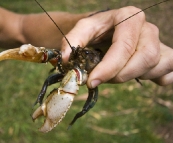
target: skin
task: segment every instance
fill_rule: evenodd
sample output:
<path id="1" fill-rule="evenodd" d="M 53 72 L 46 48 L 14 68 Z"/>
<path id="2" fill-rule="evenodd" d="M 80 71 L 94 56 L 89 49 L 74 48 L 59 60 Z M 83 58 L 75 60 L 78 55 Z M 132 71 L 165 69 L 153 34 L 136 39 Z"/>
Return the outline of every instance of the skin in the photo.
<path id="1" fill-rule="evenodd" d="M 30 43 L 34 45 L 35 46 L 43 46 L 47 48 L 55 48 L 60 49 L 61 47 L 61 41 L 63 37 L 62 35 L 57 28 L 45 13 L 31 14 L 23 15 L 25 14 L 19 14 L 12 12 L 0 7 L 0 47 L 3 48 L 15 48 L 25 43 Z M 65 35 L 66 34 L 67 34 L 75 25 L 79 20 L 86 17 L 91 14 L 91 12 L 80 14 L 72 14 L 64 12 L 50 12 L 51 17 L 54 19 Z"/>
<path id="2" fill-rule="evenodd" d="M 107 51 L 102 60 L 91 73 L 87 82 L 88 87 L 93 88 L 100 84 L 105 82 L 116 83 L 120 83 L 128 81 L 135 78 L 151 80 L 160 85 L 167 85 L 173 83 L 173 72 L 172 59 L 173 50 L 159 41 L 159 31 L 157 27 L 145 20 L 145 14 L 141 13 L 117 26 L 115 30 L 106 33 L 102 36 L 93 41 L 92 40 L 107 30 L 113 27 L 117 23 L 141 10 L 135 7 L 125 7 L 123 8 L 99 13 L 92 16 L 88 17 L 91 13 L 77 14 L 73 14 L 58 12 L 49 13 L 51 16 L 60 27 L 65 34 L 71 45 L 85 47 L 88 43 L 94 47 L 101 47 L 101 50 Z M 9 48 L 17 47 L 25 43 L 30 43 L 36 46 L 44 46 L 47 48 L 57 48 L 62 50 L 63 62 L 67 63 L 71 50 L 67 42 L 57 30 L 48 17 L 44 13 L 38 14 L 33 14 L 25 15 L 13 13 L 2 8 L 0 8 L 0 19 L 0 47 Z M 40 25 L 43 21 L 45 24 Z M 62 44 L 60 43 L 62 38 Z"/>
<path id="3" fill-rule="evenodd" d="M 172 63 L 172 58 L 173 50 L 169 47 L 160 42 L 159 37 L 159 32 L 158 28 L 154 25 L 146 21 L 144 13 L 141 13 L 132 18 L 126 21 L 117 26 L 113 34 L 112 42 L 108 50 L 103 59 L 95 68 L 90 74 L 87 83 L 90 88 L 93 88 L 100 84 L 105 82 L 116 83 L 122 83 L 130 80 L 136 78 L 143 79 L 147 80 L 147 79 L 151 80 L 160 85 L 167 85 L 173 83 Z M 114 25 L 128 17 L 140 11 L 140 9 L 133 7 L 125 7 L 117 10 L 113 10 L 98 14 L 91 17 L 80 20 L 77 24 L 66 36 L 71 41 L 71 45 L 79 45 L 84 48 L 90 40 L 93 39 L 105 31 L 109 29 Z M 63 40 L 62 49 L 65 62 L 70 52 L 70 49 L 67 44 L 65 40 Z M 82 29 L 83 26 L 86 29 Z"/>

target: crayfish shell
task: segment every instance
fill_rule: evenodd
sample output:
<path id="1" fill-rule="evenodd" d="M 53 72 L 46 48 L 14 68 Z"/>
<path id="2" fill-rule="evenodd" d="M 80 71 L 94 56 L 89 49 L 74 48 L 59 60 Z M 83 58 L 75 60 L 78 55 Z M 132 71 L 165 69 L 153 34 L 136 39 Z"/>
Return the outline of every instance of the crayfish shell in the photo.
<path id="1" fill-rule="evenodd" d="M 51 92 L 51 93 L 47 98 L 43 104 L 39 107 L 37 109 L 33 114 L 32 116 L 33 120 L 34 120 L 40 116 L 45 116 L 46 118 L 43 125 L 42 126 L 39 130 L 45 133 L 51 130 L 57 125 L 59 124 L 69 109 L 73 101 L 74 96 L 73 94 L 65 93 L 62 90 L 61 92 L 57 89 L 56 89 Z"/>

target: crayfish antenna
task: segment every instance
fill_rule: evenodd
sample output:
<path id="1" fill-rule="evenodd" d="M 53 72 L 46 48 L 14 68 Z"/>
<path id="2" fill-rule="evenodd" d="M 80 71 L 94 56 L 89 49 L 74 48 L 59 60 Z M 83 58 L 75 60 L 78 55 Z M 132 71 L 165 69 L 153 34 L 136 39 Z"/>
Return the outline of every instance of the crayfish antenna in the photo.
<path id="1" fill-rule="evenodd" d="M 38 5 L 45 13 L 50 19 L 58 29 L 65 39 L 70 47 L 71 47 L 72 51 L 76 49 L 73 49 L 76 47 L 71 46 L 70 42 L 69 41 L 63 32 L 58 25 L 49 14 L 42 6 L 37 0 L 35 0 Z"/>

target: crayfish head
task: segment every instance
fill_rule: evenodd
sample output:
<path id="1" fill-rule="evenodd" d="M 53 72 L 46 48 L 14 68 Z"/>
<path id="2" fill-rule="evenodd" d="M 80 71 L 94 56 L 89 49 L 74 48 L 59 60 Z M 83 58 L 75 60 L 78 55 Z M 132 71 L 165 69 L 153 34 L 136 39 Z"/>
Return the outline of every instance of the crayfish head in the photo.
<path id="1" fill-rule="evenodd" d="M 82 48 L 78 46 L 75 50 L 76 50 L 75 52 L 71 52 L 70 56 L 69 61 L 68 67 L 72 67 L 73 68 L 77 66 L 78 67 L 83 70 L 87 71 L 88 74 L 93 70 L 96 65 L 100 62 L 102 57 L 100 52 L 97 51 L 92 49 L 86 48 Z"/>
<path id="2" fill-rule="evenodd" d="M 101 57 L 100 52 L 93 50 L 89 49 L 91 50 L 85 50 L 86 56 L 86 65 L 85 70 L 88 71 L 89 74 L 94 68 L 101 60 Z"/>

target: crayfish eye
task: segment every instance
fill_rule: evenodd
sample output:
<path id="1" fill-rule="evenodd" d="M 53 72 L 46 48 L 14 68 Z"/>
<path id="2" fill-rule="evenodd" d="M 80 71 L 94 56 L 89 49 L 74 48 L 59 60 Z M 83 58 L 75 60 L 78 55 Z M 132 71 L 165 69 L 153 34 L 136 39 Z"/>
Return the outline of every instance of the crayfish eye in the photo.
<path id="1" fill-rule="evenodd" d="M 85 51 L 85 54 L 89 54 L 89 51 Z"/>
<path id="2" fill-rule="evenodd" d="M 84 58 L 86 58 L 86 57 L 89 53 L 90 52 L 86 50 L 81 53 Z"/>

